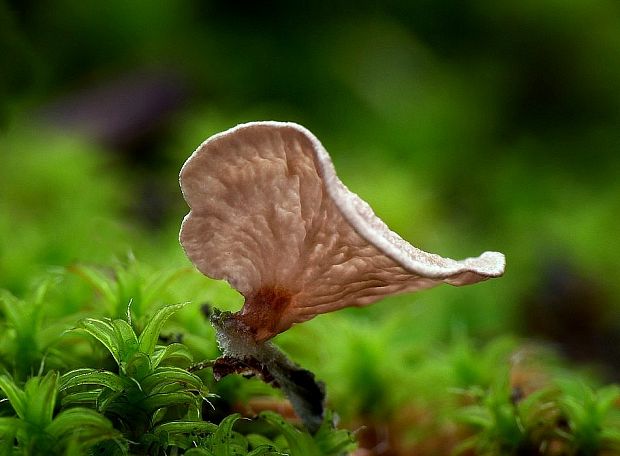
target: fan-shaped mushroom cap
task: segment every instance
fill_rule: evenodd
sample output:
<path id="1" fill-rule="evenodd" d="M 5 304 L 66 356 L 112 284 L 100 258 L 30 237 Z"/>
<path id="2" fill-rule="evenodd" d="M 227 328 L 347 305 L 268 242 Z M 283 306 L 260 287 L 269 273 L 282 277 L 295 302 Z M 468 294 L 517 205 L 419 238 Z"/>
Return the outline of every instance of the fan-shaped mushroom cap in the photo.
<path id="1" fill-rule="evenodd" d="M 458 286 L 474 283 L 503 274 L 505 261 L 502 253 L 486 252 L 478 257 L 457 261 L 417 249 L 388 228 L 374 213 L 368 204 L 346 188 L 338 178 L 329 155 L 315 136 L 303 127 L 293 123 L 254 122 L 240 125 L 211 137 L 202 144 L 185 163 L 180 174 L 182 192 L 191 209 L 181 226 L 180 241 L 189 258 L 202 273 L 213 278 L 226 280 L 245 296 L 245 303 L 238 317 L 253 333 L 256 340 L 266 340 L 294 324 L 343 307 L 368 305 L 387 295 L 425 289 L 443 282 Z"/>

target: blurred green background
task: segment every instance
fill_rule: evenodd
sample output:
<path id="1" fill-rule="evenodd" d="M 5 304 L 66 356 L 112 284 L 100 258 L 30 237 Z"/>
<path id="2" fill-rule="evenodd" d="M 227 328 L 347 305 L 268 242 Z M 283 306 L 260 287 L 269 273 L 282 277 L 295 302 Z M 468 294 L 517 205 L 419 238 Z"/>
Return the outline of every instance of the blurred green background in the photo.
<path id="1" fill-rule="evenodd" d="M 508 257 L 505 277 L 466 288 L 441 287 L 414 295 L 392 298 L 368 308 L 343 310 L 352 341 L 377 339 L 376 327 L 389 327 L 393 337 L 409 340 L 414 353 L 418 343 L 442 344 L 462 331 L 484 342 L 505 334 L 545 341 L 579 365 L 595 366 L 608 380 L 620 379 L 620 240 L 620 4 L 613 0 L 407 1 L 381 2 L 294 2 L 124 1 L 90 2 L 61 0 L 0 2 L 0 286 L 20 295 L 44 271 L 78 262 L 106 264 L 130 252 L 153 269 L 190 265 L 176 241 L 180 221 L 187 209 L 178 188 L 177 174 L 186 157 L 208 136 L 241 122 L 256 120 L 293 120 L 309 128 L 331 153 L 342 181 L 369 202 L 388 225 L 419 248 L 454 258 L 474 256 L 485 250 L 499 250 Z M 281 336 L 286 348 L 311 364 L 314 358 L 319 377 L 329 377 L 329 369 L 299 341 L 316 327 L 327 337 L 335 320 L 323 315 Z M 222 291 L 228 302 L 214 305 L 235 307 L 241 302 L 232 291 Z M 181 299 L 203 299 L 199 292 Z"/>

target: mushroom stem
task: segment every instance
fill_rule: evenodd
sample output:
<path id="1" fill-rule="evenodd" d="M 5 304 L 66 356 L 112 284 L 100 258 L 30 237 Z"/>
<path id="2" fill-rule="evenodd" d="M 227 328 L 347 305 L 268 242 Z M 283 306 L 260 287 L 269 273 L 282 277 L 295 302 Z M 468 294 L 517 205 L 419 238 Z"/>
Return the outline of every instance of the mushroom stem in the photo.
<path id="1" fill-rule="evenodd" d="M 323 421 L 324 411 L 325 389 L 323 382 L 316 381 L 313 373 L 301 367 L 289 359 L 285 353 L 272 343 L 257 341 L 250 327 L 243 322 L 239 313 L 223 312 L 214 308 L 210 320 L 216 332 L 216 338 L 223 355 L 221 359 L 227 358 L 239 361 L 238 365 L 255 371 L 261 379 L 272 378 L 276 381 L 269 384 L 279 386 L 290 401 L 296 413 L 310 433 L 317 432 Z M 227 362 L 227 367 L 232 364 Z"/>

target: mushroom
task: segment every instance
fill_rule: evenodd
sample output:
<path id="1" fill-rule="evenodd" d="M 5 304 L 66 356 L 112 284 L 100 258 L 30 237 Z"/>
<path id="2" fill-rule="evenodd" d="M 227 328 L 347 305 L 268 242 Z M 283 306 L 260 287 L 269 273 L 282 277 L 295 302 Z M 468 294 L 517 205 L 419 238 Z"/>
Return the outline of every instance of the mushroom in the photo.
<path id="1" fill-rule="evenodd" d="M 338 178 L 329 155 L 317 138 L 305 128 L 294 123 L 266 121 L 242 124 L 206 139 L 184 164 L 180 174 L 181 189 L 190 209 L 181 226 L 180 241 L 188 257 L 203 274 L 213 278 L 226 280 L 246 298 L 243 308 L 232 317 L 258 344 L 295 325 L 321 314 L 350 306 L 365 306 L 389 295 L 426 289 L 442 283 L 458 286 L 474 283 L 504 274 L 504 254 L 488 251 L 477 257 L 458 261 L 420 250 L 404 240 L 375 215 L 369 205 L 349 190 Z"/>
<path id="2" fill-rule="evenodd" d="M 388 228 L 364 201 L 348 190 L 338 178 L 328 153 L 313 134 L 297 124 L 276 122 L 251 122 L 212 136 L 204 142 L 185 163 L 180 174 L 181 189 L 191 210 L 184 219 L 180 234 L 180 241 L 188 257 L 201 272 L 212 278 L 226 280 L 246 298 L 243 308 L 235 314 L 214 310 L 211 319 L 223 356 L 212 365 L 216 379 L 233 372 L 256 376 L 282 389 L 309 431 L 316 433 L 323 421 L 325 389 L 312 373 L 295 364 L 268 339 L 298 323 L 343 307 L 368 305 L 387 295 L 426 289 L 444 282 L 458 286 L 474 283 L 503 274 L 505 261 L 502 253 L 486 252 L 478 257 L 457 261 L 417 249 Z"/>

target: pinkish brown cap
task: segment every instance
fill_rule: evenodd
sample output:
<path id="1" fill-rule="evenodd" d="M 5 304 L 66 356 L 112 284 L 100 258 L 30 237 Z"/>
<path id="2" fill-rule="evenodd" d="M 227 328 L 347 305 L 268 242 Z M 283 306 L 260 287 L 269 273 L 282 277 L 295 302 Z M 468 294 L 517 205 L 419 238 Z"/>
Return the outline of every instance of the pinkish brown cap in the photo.
<path id="1" fill-rule="evenodd" d="M 371 304 L 385 296 L 429 288 L 443 282 L 460 286 L 503 275 L 505 263 L 503 253 L 486 252 L 478 257 L 457 261 L 417 249 L 388 228 L 374 213 L 368 204 L 346 188 L 337 176 L 329 154 L 313 134 L 299 124 L 278 122 L 253 122 L 240 125 L 211 137 L 202 144 L 185 163 L 180 174 L 181 190 L 191 209 L 181 226 L 180 241 L 188 257 L 203 274 L 213 278 L 226 280 L 245 297 L 245 303 L 237 318 L 249 327 L 257 341 L 265 340 L 317 315 L 345 307 Z"/>

